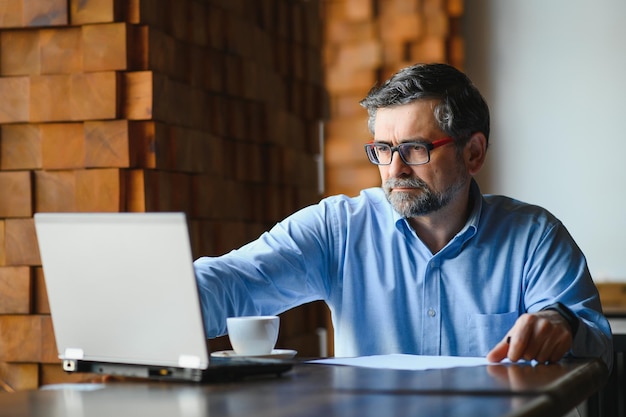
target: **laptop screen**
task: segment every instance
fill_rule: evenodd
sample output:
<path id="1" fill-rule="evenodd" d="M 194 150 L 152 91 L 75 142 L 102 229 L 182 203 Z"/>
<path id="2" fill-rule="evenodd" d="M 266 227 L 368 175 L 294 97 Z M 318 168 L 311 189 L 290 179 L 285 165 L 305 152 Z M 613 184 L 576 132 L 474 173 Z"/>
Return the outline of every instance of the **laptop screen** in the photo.
<path id="1" fill-rule="evenodd" d="M 34 216 L 59 358 L 130 364 L 170 366 L 204 369 L 208 366 L 208 350 L 194 273 L 186 218 L 183 213 L 38 213 Z"/>

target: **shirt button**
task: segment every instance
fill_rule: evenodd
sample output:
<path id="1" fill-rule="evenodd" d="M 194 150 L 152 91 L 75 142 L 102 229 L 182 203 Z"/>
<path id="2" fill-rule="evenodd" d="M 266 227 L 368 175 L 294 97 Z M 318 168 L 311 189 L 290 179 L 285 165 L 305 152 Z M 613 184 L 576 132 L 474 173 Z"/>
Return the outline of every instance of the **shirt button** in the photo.
<path id="1" fill-rule="evenodd" d="M 428 316 L 433 317 L 436 315 L 436 311 L 435 310 L 431 308 L 432 309 L 429 309 L 427 313 L 428 313 Z"/>

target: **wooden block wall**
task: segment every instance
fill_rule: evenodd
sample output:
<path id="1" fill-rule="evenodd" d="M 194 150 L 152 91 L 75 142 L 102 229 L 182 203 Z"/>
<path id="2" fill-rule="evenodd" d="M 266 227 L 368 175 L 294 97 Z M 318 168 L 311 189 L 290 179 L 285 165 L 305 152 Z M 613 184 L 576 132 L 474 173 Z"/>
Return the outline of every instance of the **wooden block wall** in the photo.
<path id="1" fill-rule="evenodd" d="M 326 0 L 323 13 L 325 20 L 324 45 L 325 83 L 328 91 L 330 103 L 330 119 L 325 130 L 325 158 L 326 176 L 325 193 L 331 195 L 341 193 L 356 196 L 361 189 L 381 185 L 377 168 L 369 163 L 362 146 L 372 138 L 367 129 L 367 113 L 358 103 L 374 85 L 385 80 L 399 69 L 420 62 L 445 62 L 463 68 L 463 43 L 460 34 L 460 18 L 463 12 L 464 0 Z"/>
<path id="2" fill-rule="evenodd" d="M 136 211 L 185 211 L 189 217 L 194 256 L 221 254 L 254 238 L 289 213 L 318 199 L 316 156 L 319 152 L 319 122 L 327 113 L 322 61 L 321 1 L 277 0 L 13 0 L 0 2 L 0 138 L 0 383 L 0 388 L 25 389 L 74 379 L 60 372 L 32 215 L 37 212 Z M 310 335 L 325 319 L 314 306 L 300 314 L 291 313 L 281 334 L 283 344 L 310 356 L 317 354 Z"/>

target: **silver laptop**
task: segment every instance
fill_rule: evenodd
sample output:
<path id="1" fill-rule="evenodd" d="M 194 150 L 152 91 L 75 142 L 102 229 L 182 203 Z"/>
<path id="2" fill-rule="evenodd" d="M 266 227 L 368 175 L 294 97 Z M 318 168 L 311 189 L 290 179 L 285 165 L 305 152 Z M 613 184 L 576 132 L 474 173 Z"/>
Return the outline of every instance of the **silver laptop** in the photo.
<path id="1" fill-rule="evenodd" d="M 186 216 L 182 213 L 36 213 L 34 218 L 59 358 L 67 372 L 84 372 L 163 379 L 203 381 L 226 380 L 261 374 L 280 374 L 291 368 L 291 362 L 270 359 L 231 360 L 210 357 L 193 266 Z"/>

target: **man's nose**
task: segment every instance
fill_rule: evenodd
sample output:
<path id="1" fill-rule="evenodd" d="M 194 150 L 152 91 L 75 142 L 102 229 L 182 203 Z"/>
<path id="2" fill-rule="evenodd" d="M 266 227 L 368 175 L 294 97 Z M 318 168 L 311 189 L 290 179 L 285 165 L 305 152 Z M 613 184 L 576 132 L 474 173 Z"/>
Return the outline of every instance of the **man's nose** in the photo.
<path id="1" fill-rule="evenodd" d="M 393 151 L 391 157 L 391 162 L 388 166 L 390 170 L 388 172 L 390 176 L 395 177 L 407 174 L 411 172 L 410 166 L 406 164 L 403 160 L 400 155 L 399 150 L 396 149 L 394 153 Z"/>

